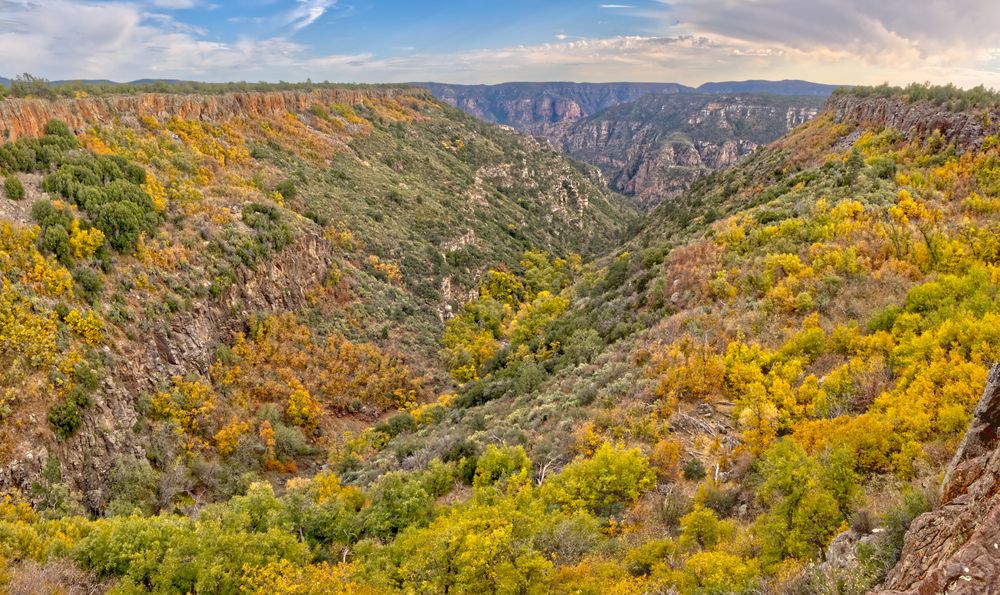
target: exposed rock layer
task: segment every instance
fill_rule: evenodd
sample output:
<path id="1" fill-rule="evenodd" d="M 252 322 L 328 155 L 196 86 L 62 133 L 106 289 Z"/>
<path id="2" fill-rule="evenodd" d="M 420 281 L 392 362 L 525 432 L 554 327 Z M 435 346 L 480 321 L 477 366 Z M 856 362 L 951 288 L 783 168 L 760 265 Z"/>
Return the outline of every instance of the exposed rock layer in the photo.
<path id="1" fill-rule="evenodd" d="M 124 124 L 135 125 L 141 117 L 164 118 L 174 116 L 185 119 L 207 121 L 219 121 L 238 116 L 271 117 L 290 112 L 301 112 L 315 104 L 356 103 L 366 99 L 389 98 L 419 95 L 427 92 L 421 89 L 401 87 L 345 88 L 310 91 L 276 92 L 241 92 L 216 95 L 144 94 L 52 100 L 24 99 L 8 99 L 0 102 L 0 130 L 8 140 L 41 135 L 46 123 L 54 119 L 67 123 L 73 131 L 79 133 L 94 125 L 109 125 L 120 119 Z"/>
<path id="2" fill-rule="evenodd" d="M 849 94 L 839 94 L 830 98 L 826 109 L 833 113 L 836 121 L 874 128 L 893 128 L 909 139 L 926 137 L 938 130 L 947 142 L 953 143 L 961 150 L 979 146 L 987 136 L 996 132 L 1000 113 L 987 114 L 979 110 L 953 110 L 925 101 L 909 103 L 902 97 L 861 97 Z"/>
<path id="3" fill-rule="evenodd" d="M 608 109 L 592 117 L 550 128 L 546 132 L 548 138 L 571 156 L 600 167 L 614 190 L 636 197 L 640 206 L 649 208 L 685 190 L 695 178 L 707 171 L 728 167 L 761 145 L 775 140 L 793 128 L 816 116 L 824 100 L 814 97 L 791 98 L 761 95 L 679 95 L 650 95 L 635 102 Z"/>
<path id="4" fill-rule="evenodd" d="M 1000 439 L 1000 365 L 996 365 L 990 373 L 983 396 L 975 411 L 972 426 L 948 468 L 942 490 L 942 503 L 938 508 L 915 519 L 907 532 L 901 558 L 887 578 L 883 593 L 925 595 L 944 593 L 955 595 L 986 595 L 1000 593 Z"/>

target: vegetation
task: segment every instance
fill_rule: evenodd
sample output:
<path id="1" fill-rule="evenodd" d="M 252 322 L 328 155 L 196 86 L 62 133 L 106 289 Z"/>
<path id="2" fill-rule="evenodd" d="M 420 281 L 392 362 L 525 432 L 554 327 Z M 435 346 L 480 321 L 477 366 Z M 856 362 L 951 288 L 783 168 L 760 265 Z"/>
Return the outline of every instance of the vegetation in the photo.
<path id="1" fill-rule="evenodd" d="M 203 123 L 173 118 L 91 130 L 77 138 L 55 123 L 41 137 L 0 146 L 2 173 L 20 172 L 50 198 L 32 205 L 33 227 L 0 222 L 0 344 L 4 457 L 18 444 L 14 428 L 24 428 L 54 445 L 109 457 L 100 503 L 83 497 L 74 467 L 50 457 L 29 493 L 7 492 L 0 503 L 0 579 L 15 584 L 39 569 L 73 567 L 78 583 L 107 585 L 114 592 L 742 593 L 790 591 L 824 583 L 823 555 L 833 537 L 851 528 L 861 537 L 841 591 L 861 594 L 874 586 L 897 559 L 907 524 L 934 504 L 932 490 L 968 425 L 991 363 L 1000 357 L 999 141 L 992 135 L 965 147 L 938 130 L 922 136 L 822 116 L 729 170 L 707 176 L 674 202 L 658 207 L 634 237 L 601 257 L 621 226 L 593 229 L 615 219 L 615 200 L 596 190 L 579 216 L 592 182 L 552 154 L 418 98 L 320 106 L 280 121 Z M 101 411 L 135 372 L 115 354 L 118 345 L 156 363 L 163 373 L 143 372 L 154 388 L 137 399 L 134 427 L 101 430 Z M 137 448 L 112 455 L 80 439 L 104 433 Z M 430 223 L 437 216 L 444 222 L 473 221 L 451 237 Z M 318 141 L 334 137 L 352 152 Z M 548 163 L 555 174 L 530 169 Z"/>
<path id="2" fill-rule="evenodd" d="M 886 83 L 878 86 L 861 86 L 836 89 L 834 94 L 848 94 L 860 97 L 902 97 L 909 102 L 928 101 L 936 105 L 945 106 L 951 109 L 964 110 L 972 108 L 994 108 L 1000 105 L 1000 93 L 991 89 L 987 89 L 982 85 L 969 89 L 962 89 L 952 84 L 944 85 L 937 85 L 913 83 L 905 87 L 897 87 L 891 86 Z"/>
<path id="3" fill-rule="evenodd" d="M 389 85 L 373 85 L 334 83 L 325 82 L 315 83 L 309 81 L 301 83 L 280 82 L 276 83 L 250 82 L 207 83 L 194 81 L 162 80 L 137 81 L 126 83 L 117 83 L 109 81 L 63 81 L 51 82 L 44 78 L 25 73 L 15 77 L 11 82 L 9 89 L 0 87 L 6 93 L 0 93 L 0 97 L 51 99 L 150 93 L 213 95 L 228 93 L 300 91 L 307 92 L 319 89 L 375 89 Z M 418 89 L 413 89 L 414 94 L 425 93 Z"/>

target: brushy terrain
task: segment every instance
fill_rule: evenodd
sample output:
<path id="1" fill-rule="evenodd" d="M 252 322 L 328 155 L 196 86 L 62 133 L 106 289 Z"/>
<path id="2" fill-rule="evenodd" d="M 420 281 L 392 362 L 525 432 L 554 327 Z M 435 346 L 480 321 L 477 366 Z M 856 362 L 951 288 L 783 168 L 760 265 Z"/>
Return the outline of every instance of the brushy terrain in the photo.
<path id="1" fill-rule="evenodd" d="M 217 343 L 209 368 L 164 381 L 137 399 L 137 432 L 149 437 L 147 449 L 112 464 L 102 505 L 94 508 L 74 491 L 73 469 L 50 456 L 30 493 L 9 492 L 0 506 L 0 549 L 9 586 L 45 580 L 118 592 L 435 593 L 866 592 L 895 564 L 909 520 L 932 506 L 942 471 L 964 433 L 992 362 L 999 357 L 1000 149 L 995 112 L 979 100 L 962 106 L 956 91 L 860 90 L 848 99 L 934 106 L 939 122 L 975 122 L 983 134 L 968 143 L 944 130 L 895 130 L 875 120 L 838 117 L 838 95 L 819 117 L 731 168 L 699 179 L 684 195 L 653 210 L 637 234 L 614 246 L 631 213 L 556 155 L 427 101 L 324 108 L 279 122 L 209 125 L 167 120 L 134 129 L 94 129 L 77 138 L 57 124 L 33 147 L 31 168 L 13 168 L 0 148 L 0 160 L 31 193 L 50 193 L 28 210 L 36 225 L 4 228 L 2 356 L 16 363 L 5 378 L 5 427 L 33 428 L 30 415 L 49 416 L 48 440 L 71 440 L 104 390 L 101 371 L 115 368 L 115 349 L 167 313 L 231 295 L 228 283 L 278 257 L 307 232 L 328 241 L 331 265 L 302 307 L 250 313 L 233 304 L 236 334 Z M 828 543 L 839 535 L 853 536 L 850 565 L 822 564 Z M 342 150 L 305 142 L 356 125 Z M 461 228 L 447 239 L 429 235 L 462 208 Z M 442 281 L 466 288 L 446 312 Z"/>

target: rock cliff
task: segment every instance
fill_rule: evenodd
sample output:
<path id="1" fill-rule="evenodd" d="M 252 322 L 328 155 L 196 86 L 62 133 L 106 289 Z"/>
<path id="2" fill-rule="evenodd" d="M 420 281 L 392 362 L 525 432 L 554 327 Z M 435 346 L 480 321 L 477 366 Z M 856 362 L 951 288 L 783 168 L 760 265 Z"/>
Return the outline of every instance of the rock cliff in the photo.
<path id="1" fill-rule="evenodd" d="M 419 84 L 430 89 L 439 100 L 487 121 L 511 126 L 523 132 L 534 134 L 542 134 L 554 124 L 575 121 L 613 106 L 632 101 L 649 94 L 674 94 L 692 90 L 685 86 L 672 83 L 611 83 L 603 84 L 581 83 L 508 83 L 497 85 L 453 85 L 433 83 Z"/>
<path id="2" fill-rule="evenodd" d="M 902 96 L 876 97 L 863 97 L 851 94 L 839 94 L 832 97 L 825 108 L 833 113 L 836 121 L 867 127 L 884 128 L 893 128 L 909 139 L 925 137 L 938 130 L 948 143 L 955 143 L 957 149 L 962 150 L 979 147 L 985 138 L 999 129 L 997 123 L 1000 113 L 987 113 L 980 110 L 954 110 L 927 101 L 909 102 Z"/>
<path id="3" fill-rule="evenodd" d="M 823 100 L 815 97 L 796 98 L 759 95 L 683 95 L 651 95 L 632 103 L 611 108 L 591 117 L 549 129 L 547 134 L 551 141 L 573 157 L 593 164 L 602 169 L 613 189 L 635 197 L 642 208 L 649 208 L 683 191 L 698 176 L 707 171 L 728 167 L 759 146 L 775 140 L 796 126 L 810 120 L 818 113 Z"/>
<path id="4" fill-rule="evenodd" d="M 218 121 L 237 116 L 249 116 L 267 119 L 288 113 L 303 112 L 316 103 L 358 103 L 367 99 L 393 98 L 426 94 L 423 89 L 386 87 L 354 88 L 346 87 L 313 91 L 228 93 L 218 95 L 140 94 L 45 101 L 34 99 L 8 99 L 0 102 L 0 128 L 5 140 L 14 140 L 18 138 L 40 136 L 46 123 L 54 119 L 67 123 L 74 132 L 81 133 L 93 125 L 109 125 L 118 121 L 127 125 L 136 125 L 143 116 L 161 119 L 172 116 L 188 120 Z"/>
<path id="5" fill-rule="evenodd" d="M 939 593 L 981 595 L 1000 593 L 1000 364 L 991 370 L 982 398 L 975 411 L 972 424 L 948 468 L 943 482 L 941 505 L 935 510 L 924 514 L 915 519 L 907 532 L 900 560 L 888 576 L 882 593 L 927 595 Z"/>

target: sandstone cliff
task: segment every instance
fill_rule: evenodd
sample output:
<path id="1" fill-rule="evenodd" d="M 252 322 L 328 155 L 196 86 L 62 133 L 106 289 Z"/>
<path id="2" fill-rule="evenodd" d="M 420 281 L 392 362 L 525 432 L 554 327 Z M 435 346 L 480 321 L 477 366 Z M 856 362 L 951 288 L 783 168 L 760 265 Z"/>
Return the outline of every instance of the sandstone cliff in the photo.
<path id="1" fill-rule="evenodd" d="M 161 119 L 172 116 L 188 120 L 217 121 L 237 116 L 267 118 L 305 111 L 315 104 L 345 103 L 352 104 L 369 99 L 397 98 L 403 96 L 425 95 L 426 91 L 414 88 L 375 87 L 363 89 L 345 87 L 312 91 L 231 93 L 216 95 L 185 95 L 153 93 L 45 101 L 34 99 L 8 99 L 0 102 L 0 128 L 5 140 L 14 140 L 18 138 L 40 136 L 46 123 L 54 119 L 67 123 L 74 132 L 81 133 L 93 125 L 109 125 L 118 122 L 128 125 L 137 125 L 142 117 Z"/>
<path id="2" fill-rule="evenodd" d="M 815 97 L 794 98 L 758 95 L 651 95 L 632 103 L 608 109 L 594 116 L 548 129 L 547 134 L 551 141 L 573 157 L 595 165 L 602 169 L 612 188 L 635 197 L 640 206 L 650 209 L 665 199 L 679 194 L 697 177 L 707 171 L 728 167 L 761 145 L 775 140 L 796 126 L 810 120 L 818 113 L 823 100 Z"/>
<path id="3" fill-rule="evenodd" d="M 983 396 L 974 413 L 973 423 L 947 470 L 942 489 L 942 502 L 938 508 L 915 519 L 907 532 L 901 558 L 886 580 L 883 593 L 925 595 L 940 593 L 979 595 L 1000 593 L 1000 365 L 996 365 L 990 373 Z"/>
<path id="4" fill-rule="evenodd" d="M 453 85 L 434 83 L 420 84 L 431 90 L 439 100 L 487 121 L 511 126 L 523 132 L 542 135 L 552 124 L 575 121 L 613 106 L 632 101 L 649 94 L 672 94 L 690 91 L 688 87 L 672 83 L 508 83 L 497 85 Z"/>

